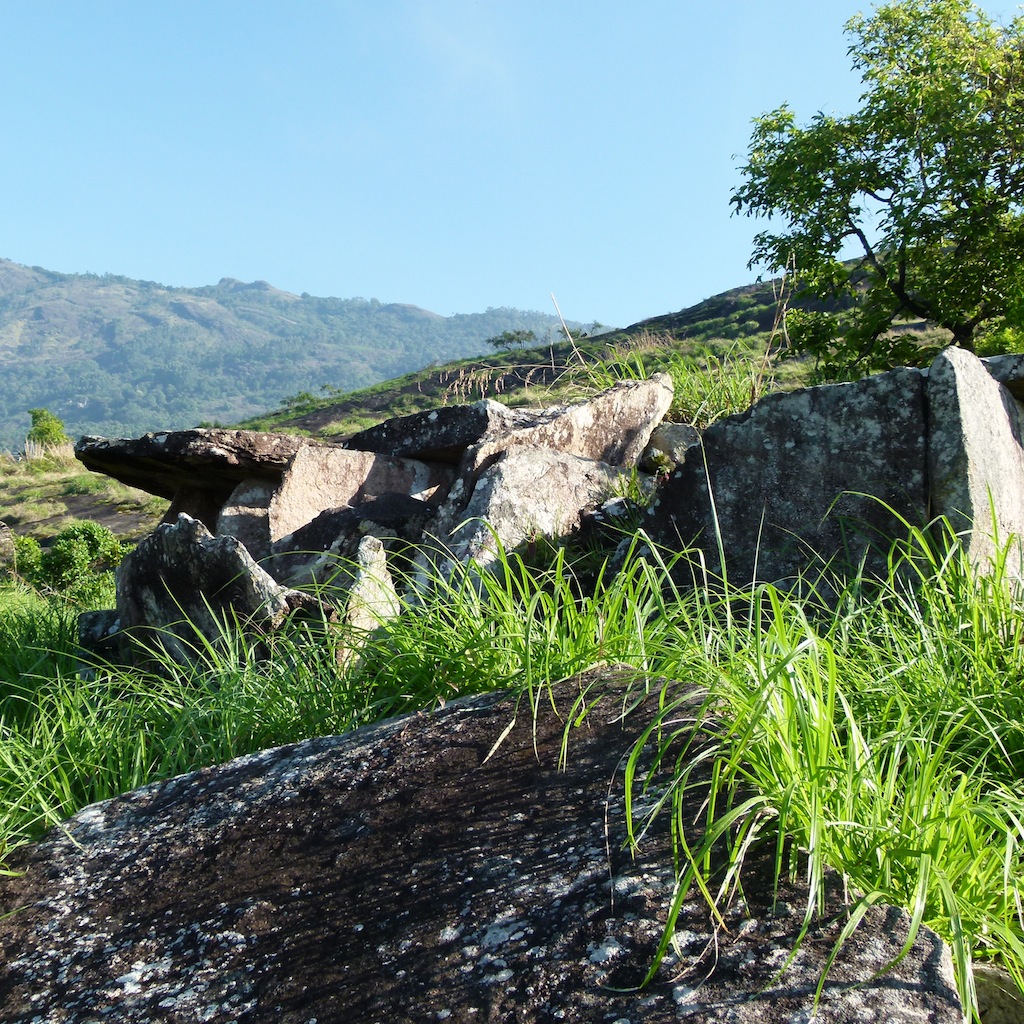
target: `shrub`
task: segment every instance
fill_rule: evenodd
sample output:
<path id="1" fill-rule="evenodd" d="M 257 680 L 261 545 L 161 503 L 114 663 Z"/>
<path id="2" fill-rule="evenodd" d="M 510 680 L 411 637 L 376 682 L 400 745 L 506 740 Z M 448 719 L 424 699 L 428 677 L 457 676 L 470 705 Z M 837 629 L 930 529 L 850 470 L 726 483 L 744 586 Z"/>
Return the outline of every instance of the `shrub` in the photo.
<path id="1" fill-rule="evenodd" d="M 67 435 L 62 421 L 48 410 L 44 408 L 28 410 L 33 424 L 26 438 L 27 442 L 45 447 L 57 447 L 69 444 L 71 440 Z"/>
<path id="2" fill-rule="evenodd" d="M 95 522 L 77 522 L 63 529 L 45 550 L 33 537 L 14 536 L 15 556 L 12 568 L 14 575 L 37 588 L 58 593 L 79 604 L 108 604 L 111 597 L 112 571 L 124 556 L 127 547 L 107 528 Z"/>

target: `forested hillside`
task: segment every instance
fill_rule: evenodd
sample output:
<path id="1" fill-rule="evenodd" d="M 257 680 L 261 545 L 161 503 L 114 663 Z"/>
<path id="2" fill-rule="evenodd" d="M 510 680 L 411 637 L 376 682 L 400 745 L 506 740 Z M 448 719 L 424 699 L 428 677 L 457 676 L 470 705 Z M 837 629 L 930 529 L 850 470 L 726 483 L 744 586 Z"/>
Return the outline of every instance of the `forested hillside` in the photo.
<path id="1" fill-rule="evenodd" d="M 227 277 L 214 286 L 176 289 L 120 276 L 63 274 L 0 259 L 0 450 L 19 447 L 29 426 L 28 408 L 46 407 L 62 418 L 72 436 L 87 433 L 131 436 L 152 430 L 185 428 L 203 422 L 235 422 L 278 406 L 285 397 L 301 392 L 320 392 L 324 385 L 345 391 L 395 377 L 437 361 L 448 361 L 486 352 L 485 340 L 506 331 L 529 330 L 544 338 L 558 321 L 553 316 L 504 308 L 445 317 L 413 306 L 356 298 L 322 298 L 283 292 L 262 281 L 247 284 Z"/>

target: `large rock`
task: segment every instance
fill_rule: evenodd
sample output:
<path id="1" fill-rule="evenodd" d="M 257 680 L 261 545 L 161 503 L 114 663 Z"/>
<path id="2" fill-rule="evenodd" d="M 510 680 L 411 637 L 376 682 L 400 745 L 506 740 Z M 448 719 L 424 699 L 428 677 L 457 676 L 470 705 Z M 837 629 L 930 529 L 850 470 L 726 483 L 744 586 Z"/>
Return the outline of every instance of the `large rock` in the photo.
<path id="1" fill-rule="evenodd" d="M 425 537 L 420 559 L 420 588 L 428 587 L 431 576 L 450 577 L 454 568 L 472 561 L 482 568 L 493 565 L 501 550 L 512 552 L 525 542 L 568 535 L 578 529 L 585 514 L 592 512 L 615 492 L 629 472 L 600 462 L 544 448 L 515 447 L 498 453 L 477 478 L 467 502 L 453 501 L 434 521 L 436 547 Z"/>
<path id="2" fill-rule="evenodd" d="M 625 475 L 633 471 L 655 428 L 670 406 L 673 392 L 670 377 L 657 373 L 650 381 L 625 381 L 586 401 L 540 411 L 532 423 L 469 447 L 461 460 L 455 481 L 426 532 L 420 563 L 419 585 L 422 589 L 433 575 L 449 576 L 454 567 L 475 560 L 483 567 L 494 562 L 499 547 L 511 551 L 529 539 L 560 537 L 577 530 L 583 517 L 611 497 Z"/>
<path id="3" fill-rule="evenodd" d="M 669 409 L 673 394 L 671 380 L 666 374 L 655 374 L 650 380 L 621 382 L 593 397 L 573 404 L 531 410 L 509 409 L 494 400 L 485 400 L 466 406 L 448 407 L 393 419 L 350 437 L 344 447 L 404 457 L 459 463 L 469 449 L 478 449 L 477 466 L 499 450 L 514 446 L 545 447 L 618 466 L 635 466 L 655 427 Z"/>
<path id="4" fill-rule="evenodd" d="M 173 500 L 166 520 L 173 522 L 180 511 L 200 520 L 213 532 L 221 507 L 238 484 L 252 478 L 275 482 L 280 481 L 286 467 L 300 447 L 310 442 L 297 436 L 222 429 L 196 429 L 183 431 L 151 433 L 136 439 L 115 439 L 85 436 L 75 446 L 76 457 L 88 468 L 155 495 Z"/>
<path id="5" fill-rule="evenodd" d="M 750 854 L 743 887 L 749 902 L 733 901 L 719 929 L 696 892 L 684 901 L 677 931 L 678 946 L 648 988 L 637 992 L 658 943 L 675 882 L 670 841 L 663 828 L 645 834 L 634 856 L 626 847 L 623 800 L 624 756 L 658 704 L 657 693 L 628 699 L 607 669 L 560 685 L 538 702 L 536 719 L 513 697 L 492 695 L 454 702 L 434 714 L 402 718 L 343 737 L 318 739 L 257 754 L 88 807 L 37 845 L 13 851 L 11 876 L 0 878 L 0 1017 L 8 1024 L 62 1022 L 306 1024 L 310 1022 L 559 1021 L 676 1024 L 680 1020 L 767 1024 L 884 1020 L 892 1024 L 953 1024 L 961 1019 L 946 948 L 925 928 L 899 960 L 909 918 L 891 908 L 872 906 L 836 959 L 815 1009 L 815 987 L 846 918 L 841 885 L 835 884 L 794 961 L 779 975 L 800 928 L 807 895 L 800 887 L 784 883 L 771 910 L 773 847 Z M 684 797 L 681 820 L 698 821 L 704 794 L 699 787 Z M 590 712 L 580 727 L 568 727 L 584 688 Z M 496 750 L 494 746 L 519 709 L 515 725 Z"/>
<path id="6" fill-rule="evenodd" d="M 321 613 L 321 604 L 309 595 L 282 587 L 252 559 L 242 544 L 230 537 L 213 537 L 200 521 L 181 513 L 174 524 L 163 524 L 124 558 L 116 573 L 116 623 L 122 634 L 133 637 L 148 646 L 157 644 L 182 664 L 200 659 L 206 642 L 216 644 L 226 629 L 237 623 L 245 633 L 262 637 L 280 628 L 295 612 Z M 127 639 L 122 650 L 129 652 Z"/>
<path id="7" fill-rule="evenodd" d="M 813 574 L 835 558 L 854 565 L 866 556 L 869 570 L 883 570 L 889 540 L 907 533 L 902 518 L 919 525 L 928 517 L 927 434 L 923 371 L 901 368 L 853 383 L 810 388 L 766 397 L 746 413 L 719 421 L 702 433 L 702 451 L 688 453 L 685 463 L 667 480 L 651 510 L 646 527 L 654 540 L 674 552 L 695 545 L 715 576 L 725 572 L 734 584 L 786 580 L 808 567 Z M 721 566 L 719 541 L 725 553 L 726 567 Z"/>
<path id="8" fill-rule="evenodd" d="M 673 396 L 672 379 L 665 373 L 656 373 L 649 380 L 621 382 L 584 401 L 564 406 L 557 406 L 538 412 L 535 422 L 493 438 L 488 438 L 468 450 L 460 469 L 460 474 L 478 473 L 503 451 L 520 447 L 545 448 L 618 467 L 635 467 L 646 447 L 653 431 L 670 408 Z"/>
<path id="9" fill-rule="evenodd" d="M 394 456 L 458 464 L 468 447 L 535 423 L 539 414 L 535 411 L 511 409 L 494 400 L 485 399 L 472 404 L 450 406 L 393 418 L 351 436 L 344 443 L 345 448 Z"/>
<path id="10" fill-rule="evenodd" d="M 292 456 L 278 481 L 246 480 L 228 497 L 218 518 L 216 530 L 218 535 L 233 536 L 243 542 L 254 557 L 260 560 L 272 553 L 274 543 L 305 526 L 326 510 L 361 504 L 383 495 L 401 494 L 429 503 L 437 502 L 446 495 L 454 477 L 452 468 L 442 464 L 429 464 L 418 460 L 391 458 L 379 454 L 303 444 Z"/>
<path id="11" fill-rule="evenodd" d="M 1005 354 L 983 358 L 981 361 L 986 370 L 996 381 L 1005 386 L 1016 399 L 1024 399 L 1024 354 Z"/>
<path id="12" fill-rule="evenodd" d="M 932 514 L 947 516 L 955 530 L 964 537 L 972 561 L 985 568 L 996 554 L 996 538 L 1005 543 L 1010 537 L 1024 537 L 1024 450 L 1022 446 L 1022 410 L 1015 398 L 975 356 L 958 348 L 948 348 L 937 357 L 929 369 L 927 387 L 929 444 L 928 461 Z M 1018 547 L 1013 574 L 1020 575 L 1020 552 Z"/>

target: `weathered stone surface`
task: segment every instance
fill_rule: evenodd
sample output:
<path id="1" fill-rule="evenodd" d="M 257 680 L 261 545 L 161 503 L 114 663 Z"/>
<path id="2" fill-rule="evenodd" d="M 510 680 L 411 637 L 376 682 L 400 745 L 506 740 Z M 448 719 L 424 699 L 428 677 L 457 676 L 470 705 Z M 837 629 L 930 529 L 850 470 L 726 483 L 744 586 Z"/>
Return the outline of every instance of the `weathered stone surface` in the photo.
<path id="1" fill-rule="evenodd" d="M 806 893 L 784 883 L 771 910 L 771 848 L 751 854 L 743 884 L 749 903 L 735 902 L 725 913 L 726 930 L 713 926 L 707 906 L 695 894 L 684 902 L 677 933 L 679 946 L 648 988 L 636 992 L 658 942 L 675 879 L 667 834 L 656 827 L 643 838 L 635 857 L 624 848 L 623 756 L 658 704 L 656 692 L 641 702 L 626 698 L 608 669 L 560 685 L 538 702 L 537 721 L 515 699 L 497 694 L 453 702 L 437 713 L 399 719 L 340 738 L 317 739 L 244 758 L 86 808 L 39 845 L 14 851 L 15 876 L 0 878 L 0 1016 L 6 1023 L 173 1022 L 177 1024 L 472 1021 L 569 1021 L 674 1024 L 679 1021 L 786 1024 L 796 1021 L 952 1024 L 961 1020 L 947 950 L 926 928 L 894 967 L 908 925 L 905 913 L 874 906 L 840 952 L 813 1015 L 814 988 L 845 919 L 838 883 L 792 964 L 777 978 L 801 925 Z M 570 729 L 564 771 L 559 762 L 570 707 L 586 687 L 590 712 L 582 726 Z M 680 812 L 685 821 L 699 819 L 700 788 Z M 488 757 L 518 709 L 516 726 Z"/>
<path id="2" fill-rule="evenodd" d="M 548 408 L 539 412 L 536 422 L 493 439 L 486 440 L 469 450 L 460 468 L 460 475 L 464 478 L 468 472 L 475 474 L 488 465 L 500 452 L 519 447 L 545 448 L 618 467 L 635 467 L 650 439 L 652 432 L 671 406 L 674 391 L 668 374 L 658 373 L 644 381 L 623 381 L 587 400 L 569 405 Z"/>
<path id="3" fill-rule="evenodd" d="M 115 610 L 98 610 L 81 613 L 78 619 L 78 642 L 84 656 L 88 658 L 100 657 L 109 658 L 117 653 L 119 646 L 118 635 L 120 631 L 120 620 Z"/>
<path id="4" fill-rule="evenodd" d="M 471 559 L 483 568 L 495 562 L 499 546 L 510 553 L 524 542 L 534 538 L 563 536 L 577 530 L 584 514 L 595 509 L 611 495 L 628 471 L 599 462 L 544 448 L 514 447 L 498 454 L 495 459 L 479 476 L 466 504 L 453 503 L 435 523 L 442 548 L 441 559 L 427 549 L 421 563 L 432 564 L 446 577 L 454 565 L 466 565 Z"/>
<path id="5" fill-rule="evenodd" d="M 1024 1019 L 1024 997 L 1009 974 L 1004 969 L 988 964 L 975 963 L 973 970 L 974 982 L 976 988 L 979 1017 L 982 1024 L 1020 1024 Z"/>
<path id="6" fill-rule="evenodd" d="M 696 543 L 715 575 L 722 572 L 716 531 L 721 535 L 730 581 L 741 585 L 754 579 L 770 581 L 786 580 L 805 567 L 820 568 L 824 559 L 845 558 L 856 564 L 874 542 L 884 550 L 891 538 L 906 535 L 900 516 L 922 525 L 928 508 L 924 374 L 920 370 L 901 368 L 854 383 L 811 388 L 766 397 L 746 413 L 717 422 L 702 434 L 703 457 L 692 456 L 667 480 L 648 518 L 648 531 L 656 542 L 676 551 Z M 868 552 L 868 569 L 885 567 L 882 556 Z"/>
<path id="7" fill-rule="evenodd" d="M 340 573 L 344 575 L 347 564 L 354 559 L 361 539 L 368 535 L 381 539 L 390 554 L 411 561 L 409 549 L 421 540 L 423 530 L 434 511 L 428 503 L 404 494 L 389 494 L 349 507 L 327 510 L 307 525 L 275 542 L 271 554 L 261 565 L 280 582 L 297 588 L 320 587 L 331 583 Z"/>
<path id="8" fill-rule="evenodd" d="M 243 630 L 261 636 L 276 630 L 296 611 L 320 611 L 320 604 L 310 596 L 281 586 L 252 560 L 245 548 L 232 537 L 213 537 L 200 521 L 181 514 L 175 524 L 162 524 L 120 563 L 116 576 L 116 612 L 122 629 L 149 643 L 157 642 L 173 657 L 184 664 L 196 660 L 199 635 L 215 642 L 227 623 L 237 621 Z"/>
<path id="9" fill-rule="evenodd" d="M 536 411 L 513 410 L 490 398 L 468 405 L 456 405 L 394 418 L 353 435 L 344 442 L 344 448 L 423 460 L 458 464 L 468 447 L 535 423 L 539 415 Z"/>
<path id="10" fill-rule="evenodd" d="M 199 519 L 212 531 L 216 528 L 216 515 L 237 484 L 251 477 L 278 481 L 297 450 L 309 441 L 295 436 L 220 429 L 197 429 L 181 431 L 152 433 L 136 439 L 115 439 L 85 436 L 75 446 L 76 457 L 88 468 L 150 493 L 174 501 L 166 519 L 172 523 L 181 512 Z"/>
<path id="11" fill-rule="evenodd" d="M 477 451 L 472 463 L 477 468 L 498 452 L 512 446 L 545 447 L 618 466 L 635 465 L 656 426 L 666 414 L 672 399 L 671 379 L 665 374 L 656 374 L 648 381 L 623 381 L 593 397 L 577 403 L 532 410 L 510 409 L 490 399 L 465 406 L 455 406 L 393 419 L 350 437 L 344 447 L 428 460 L 459 463 L 470 449 Z"/>
<path id="12" fill-rule="evenodd" d="M 403 609 L 387 564 L 384 545 L 380 539 L 371 535 L 366 535 L 360 541 L 355 555 L 352 577 L 343 622 L 358 633 L 370 632 L 398 616 Z"/>
<path id="13" fill-rule="evenodd" d="M 975 356 L 958 348 L 948 348 L 937 357 L 929 369 L 927 387 L 929 444 L 928 461 L 932 514 L 947 516 L 956 531 L 964 537 L 973 562 L 987 567 L 996 551 L 993 533 L 1005 543 L 1010 536 L 1024 537 L 1024 450 L 1021 445 L 1023 417 L 1019 406 L 1009 391 L 992 376 Z"/>
<path id="14" fill-rule="evenodd" d="M 212 530 L 216 535 L 236 538 L 258 560 L 265 559 L 271 544 L 270 506 L 281 482 L 251 478 L 238 484 L 226 499 L 221 508 L 217 510 Z"/>
<path id="15" fill-rule="evenodd" d="M 14 570 L 16 567 L 16 550 L 14 540 L 14 535 L 9 526 L 0 520 L 0 573 L 9 570 Z"/>
<path id="16" fill-rule="evenodd" d="M 634 468 L 654 429 L 672 402 L 672 385 L 666 374 L 656 374 L 650 381 L 624 381 L 585 402 L 542 410 L 532 424 L 469 448 L 459 466 L 457 476 L 432 523 L 428 525 L 419 562 L 419 587 L 426 588 L 434 575 L 448 576 L 454 567 L 475 559 L 482 567 L 493 562 L 498 545 L 510 551 L 529 538 L 563 536 L 578 528 L 582 518 L 610 496 L 625 471 Z"/>
<path id="17" fill-rule="evenodd" d="M 452 467 L 407 459 L 395 459 L 374 453 L 316 446 L 302 446 L 292 457 L 279 482 L 272 484 L 257 480 L 245 480 L 228 498 L 217 522 L 217 535 L 233 536 L 242 541 L 254 558 L 261 559 L 271 554 L 274 543 L 305 526 L 326 510 L 359 504 L 385 494 L 405 494 L 426 502 L 439 501 L 446 494 L 454 476 Z"/>
<path id="18" fill-rule="evenodd" d="M 1024 354 L 1005 354 L 996 356 L 985 357 L 981 361 L 986 370 L 996 381 L 1005 386 L 1016 399 L 1024 399 Z"/>
<path id="19" fill-rule="evenodd" d="M 682 423 L 667 423 L 663 422 L 655 428 L 639 462 L 640 468 L 646 472 L 654 474 L 670 472 L 684 463 L 688 454 L 696 448 L 699 455 L 700 433 L 693 425 Z"/>

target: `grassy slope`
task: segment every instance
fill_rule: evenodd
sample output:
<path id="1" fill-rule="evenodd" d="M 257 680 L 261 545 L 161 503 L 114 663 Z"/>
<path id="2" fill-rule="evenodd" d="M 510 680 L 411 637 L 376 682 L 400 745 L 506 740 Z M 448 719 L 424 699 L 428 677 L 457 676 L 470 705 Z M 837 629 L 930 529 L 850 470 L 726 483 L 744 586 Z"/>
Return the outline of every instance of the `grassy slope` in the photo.
<path id="1" fill-rule="evenodd" d="M 718 603 L 705 594 L 676 595 L 656 560 L 640 558 L 584 599 L 564 551 L 548 566 L 507 573 L 504 581 L 489 580 L 487 594 L 459 587 L 371 638 L 363 661 L 341 669 L 321 636 L 311 649 L 302 634 L 282 636 L 273 662 L 259 663 L 242 645 L 192 671 L 169 665 L 161 676 L 105 671 L 89 682 L 76 675 L 69 649 L 73 615 L 14 587 L 0 591 L 0 846 L 21 841 L 85 804 L 149 781 L 280 742 L 349 728 L 413 707 L 432 707 L 461 693 L 511 686 L 534 690 L 600 659 L 632 664 L 640 675 L 703 681 L 716 693 L 714 753 L 722 794 L 706 825 L 741 858 L 747 841 L 759 835 L 779 850 L 779 873 L 806 876 L 806 861 L 783 856 L 789 849 L 806 851 L 812 884 L 820 883 L 824 864 L 847 873 L 857 909 L 876 899 L 905 906 L 952 942 L 961 991 L 971 999 L 971 957 L 1000 962 L 1019 978 L 1024 970 L 1024 927 L 1018 910 L 1024 865 L 1024 801 L 1018 781 L 1024 767 L 1022 610 L 1003 579 L 974 575 L 960 551 L 911 535 L 911 573 L 928 565 L 932 579 L 912 594 L 899 570 L 876 591 L 853 579 L 837 613 L 824 613 L 770 587 Z M 571 349 L 523 356 L 512 371 L 501 357 L 432 371 L 313 408 L 286 410 L 257 424 L 335 436 L 401 411 L 485 395 L 543 403 L 594 380 L 594 373 L 569 372 Z M 696 360 L 710 367 L 692 390 L 699 396 L 728 375 L 714 353 L 759 355 L 768 339 L 753 302 L 700 318 L 675 315 L 584 344 L 591 359 L 614 352 L 638 370 Z M 673 691 L 665 692 L 665 727 L 637 743 L 668 742 L 673 729 Z M 643 803 L 671 816 L 672 793 L 647 794 Z M 702 850 L 682 862 L 684 880 L 703 863 Z M 740 405 L 750 377 L 749 366 L 735 396 Z M 687 785 L 687 761 L 680 760 L 678 786 Z M 11 494 L 17 472 L 2 484 Z M 550 381 L 539 377 L 554 362 Z"/>

